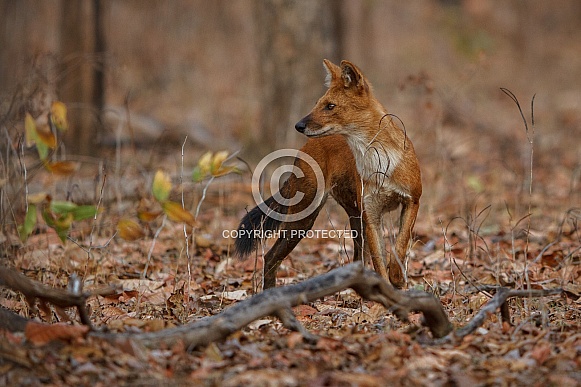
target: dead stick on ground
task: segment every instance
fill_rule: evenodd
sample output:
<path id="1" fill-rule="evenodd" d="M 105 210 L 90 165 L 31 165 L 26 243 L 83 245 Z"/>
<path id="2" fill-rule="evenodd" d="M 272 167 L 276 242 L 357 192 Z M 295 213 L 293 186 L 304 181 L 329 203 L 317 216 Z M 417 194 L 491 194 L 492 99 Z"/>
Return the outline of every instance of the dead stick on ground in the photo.
<path id="1" fill-rule="evenodd" d="M 98 294 L 103 295 L 111 293 L 114 289 L 111 287 L 92 292 L 82 292 L 82 282 L 76 275 L 72 275 L 69 281 L 68 289 L 61 289 L 50 287 L 30 279 L 16 270 L 4 266 L 0 266 L 0 286 L 4 286 L 23 293 L 27 302 L 33 311 L 36 312 L 36 300 L 39 300 L 43 309 L 47 308 L 46 303 L 52 304 L 59 308 L 76 307 L 82 323 L 91 327 L 91 322 L 86 309 L 86 301 L 88 297 Z M 13 321 L 18 324 L 16 320 Z"/>
<path id="2" fill-rule="evenodd" d="M 131 338 L 148 347 L 170 346 L 180 341 L 190 348 L 210 343 L 224 338 L 255 320 L 265 316 L 273 315 L 278 316 L 289 329 L 298 330 L 308 339 L 315 339 L 313 335 L 305 334 L 306 330 L 296 320 L 290 308 L 308 302 L 330 295 L 347 288 L 352 288 L 364 298 L 381 303 L 402 320 L 407 321 L 408 314 L 413 311 L 422 312 L 425 318 L 425 325 L 429 327 L 434 337 L 443 337 L 451 331 L 452 327 L 440 303 L 433 295 L 422 292 L 405 292 L 397 290 L 373 271 L 366 269 L 358 262 L 333 270 L 328 273 L 294 285 L 270 289 L 236 304 L 217 315 L 204 318 L 196 322 L 175 328 L 149 333 L 126 335 L 116 335 L 116 339 L 124 339 Z M 113 338 L 106 334 L 97 334 L 109 338 Z"/>
<path id="3" fill-rule="evenodd" d="M 507 300 L 514 297 L 542 297 L 552 295 L 560 294 L 563 289 L 537 290 L 513 290 L 506 288 L 499 288 L 497 292 L 478 312 L 466 325 L 453 331 L 446 336 L 436 341 L 436 343 L 442 343 L 455 342 L 472 333 L 483 324 L 486 319 L 497 310 L 500 309 L 503 314 L 503 320 L 505 321 L 510 318 L 507 314 L 508 309 Z"/>
<path id="4" fill-rule="evenodd" d="M 454 342 L 473 332 L 484 323 L 487 317 L 498 309 L 506 310 L 506 300 L 512 297 L 541 297 L 560 293 L 561 289 L 547 290 L 511 290 L 501 287 L 497 293 L 477 314 L 467 325 L 452 332 L 452 327 L 441 304 L 433 295 L 418 291 L 401 291 L 394 288 L 373 271 L 364 268 L 361 263 L 355 263 L 333 270 L 328 273 L 291 286 L 269 289 L 244 301 L 238 303 L 219 314 L 183 326 L 150 333 L 134 334 L 115 334 L 95 332 L 90 334 L 109 340 L 133 340 L 148 347 L 170 346 L 175 343 L 182 342 L 190 348 L 207 344 L 224 338 L 255 320 L 265 316 L 278 316 L 287 328 L 301 332 L 306 340 L 316 340 L 316 336 L 311 334 L 296 320 L 291 307 L 315 300 L 348 288 L 352 288 L 365 299 L 381 303 L 403 321 L 407 321 L 409 313 L 415 311 L 423 313 L 424 323 L 430 330 L 438 343 Z M 0 266 L 0 284 L 22 292 L 32 306 L 37 299 L 62 307 L 77 306 L 82 322 L 89 321 L 85 307 L 86 299 L 91 295 L 111 292 L 111 288 L 90 293 L 83 293 L 78 280 L 72 279 L 71 283 L 78 286 L 69 286 L 69 290 L 55 289 L 38 283 L 26 277 L 17 271 Z M 21 320 L 14 320 L 15 327 L 24 327 L 26 320 L 7 310 L 2 309 L 3 321 L 12 315 Z"/>

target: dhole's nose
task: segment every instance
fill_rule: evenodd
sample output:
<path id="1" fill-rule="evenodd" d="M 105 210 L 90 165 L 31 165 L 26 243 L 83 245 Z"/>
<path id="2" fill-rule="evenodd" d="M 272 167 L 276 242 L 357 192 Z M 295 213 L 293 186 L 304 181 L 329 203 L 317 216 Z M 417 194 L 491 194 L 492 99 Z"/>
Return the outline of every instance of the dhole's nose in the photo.
<path id="1" fill-rule="evenodd" d="M 295 129 L 299 132 L 303 134 L 306 128 L 306 123 L 304 119 L 295 124 Z"/>

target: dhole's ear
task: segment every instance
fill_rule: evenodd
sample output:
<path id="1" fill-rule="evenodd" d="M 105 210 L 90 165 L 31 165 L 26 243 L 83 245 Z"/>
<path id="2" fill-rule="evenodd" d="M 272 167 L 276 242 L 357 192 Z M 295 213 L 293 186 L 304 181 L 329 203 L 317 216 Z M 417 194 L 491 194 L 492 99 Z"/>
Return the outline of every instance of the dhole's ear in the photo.
<path id="1" fill-rule="evenodd" d="M 337 79 L 340 77 L 341 71 L 340 67 L 334 64 L 328 60 L 324 58 L 323 62 L 327 73 L 325 81 L 325 86 L 329 88 L 333 80 Z"/>
<path id="2" fill-rule="evenodd" d="M 368 87 L 367 83 L 363 75 L 359 69 L 353 64 L 345 60 L 341 62 L 341 75 L 343 82 L 345 88 L 355 88 L 359 91 L 367 91 Z"/>

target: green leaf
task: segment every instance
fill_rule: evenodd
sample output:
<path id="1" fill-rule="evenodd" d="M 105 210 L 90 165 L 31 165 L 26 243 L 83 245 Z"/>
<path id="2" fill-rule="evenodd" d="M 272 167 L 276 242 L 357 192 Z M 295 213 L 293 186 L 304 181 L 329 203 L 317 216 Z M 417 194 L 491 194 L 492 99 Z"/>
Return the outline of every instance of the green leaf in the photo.
<path id="1" fill-rule="evenodd" d="M 91 205 L 80 205 L 82 206 L 77 206 L 72 212 L 75 221 L 76 220 L 82 220 L 87 219 L 94 218 L 97 213 L 97 209 L 95 206 Z"/>
<path id="2" fill-rule="evenodd" d="M 36 222 L 36 205 L 30 204 L 27 211 L 24 222 L 19 228 L 19 234 L 21 241 L 25 242 L 35 228 Z"/>
<path id="3" fill-rule="evenodd" d="M 41 141 L 37 141 L 36 144 L 37 151 L 41 160 L 43 160 L 43 161 L 47 159 L 49 151 L 49 147 L 43 142 Z"/>
<path id="4" fill-rule="evenodd" d="M 203 172 L 202 168 L 199 167 L 199 166 L 195 166 L 193 170 L 192 179 L 196 183 L 201 181 L 206 177 L 206 173 Z"/>
<path id="5" fill-rule="evenodd" d="M 55 214 L 60 215 L 67 215 L 71 214 L 73 216 L 72 220 L 81 220 L 91 218 L 95 216 L 97 212 L 96 206 L 90 205 L 78 205 L 69 201 L 52 201 L 50 207 L 50 211 Z"/>
<path id="6" fill-rule="evenodd" d="M 56 227 L 55 230 L 61 241 L 62 242 L 64 243 L 66 240 L 68 233 L 68 232 L 70 229 L 70 227 L 66 228 L 67 227 Z"/>
<path id="7" fill-rule="evenodd" d="M 51 212 L 50 208 L 44 207 L 42 214 L 44 219 L 48 226 L 54 229 L 59 237 L 63 243 L 66 241 L 67 234 L 71 227 L 74 217 L 73 213 L 70 212 L 66 213 L 58 214 Z M 68 201 L 63 203 L 69 203 Z"/>
<path id="8" fill-rule="evenodd" d="M 67 214 L 72 213 L 76 210 L 78 206 L 76 204 L 69 201 L 52 201 L 50 205 L 50 210 L 56 214 Z"/>

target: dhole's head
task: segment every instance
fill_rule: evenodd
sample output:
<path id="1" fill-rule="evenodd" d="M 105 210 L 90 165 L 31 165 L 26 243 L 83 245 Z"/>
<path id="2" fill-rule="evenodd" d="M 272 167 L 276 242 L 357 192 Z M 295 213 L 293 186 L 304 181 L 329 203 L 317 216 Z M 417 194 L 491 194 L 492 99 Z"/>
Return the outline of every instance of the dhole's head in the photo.
<path id="1" fill-rule="evenodd" d="M 376 116 L 382 117 L 385 113 L 381 105 L 374 97 L 369 83 L 358 68 L 348 61 L 342 61 L 340 67 L 325 59 L 324 63 L 327 73 L 326 83 L 328 90 L 318 101 L 312 111 L 295 125 L 296 130 L 310 137 L 319 137 L 334 134 L 352 135 L 356 136 L 366 127 L 376 124 Z"/>

